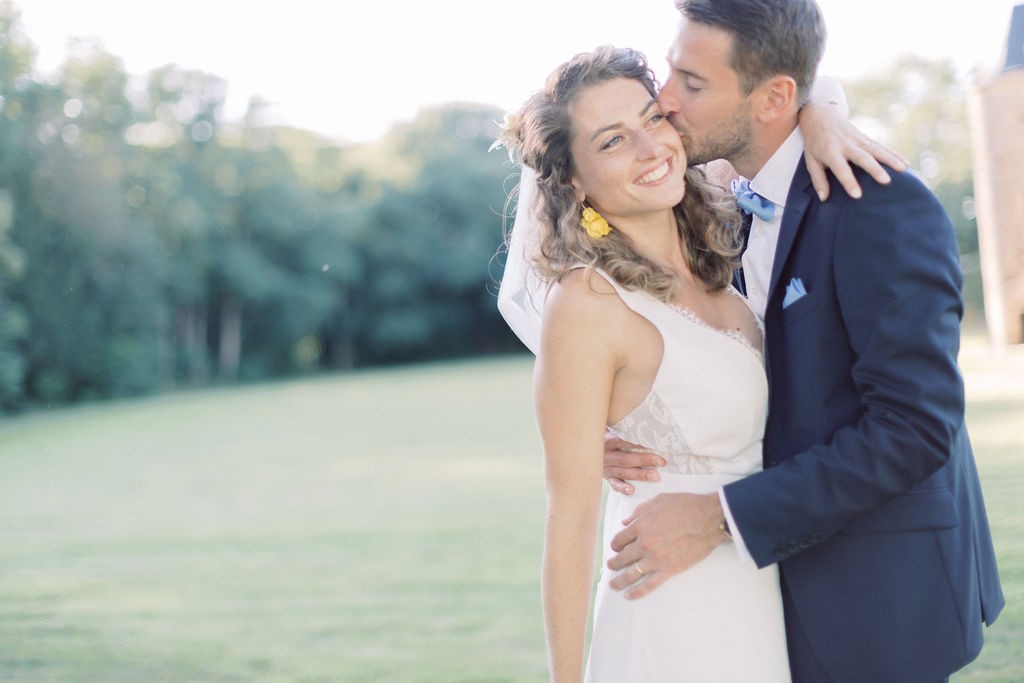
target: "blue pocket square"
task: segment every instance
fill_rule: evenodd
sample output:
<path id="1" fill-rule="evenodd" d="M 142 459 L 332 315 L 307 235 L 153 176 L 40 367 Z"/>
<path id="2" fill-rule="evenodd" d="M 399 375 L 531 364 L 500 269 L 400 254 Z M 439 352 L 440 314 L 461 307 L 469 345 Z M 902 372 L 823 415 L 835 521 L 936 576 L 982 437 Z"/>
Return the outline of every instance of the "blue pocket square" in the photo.
<path id="1" fill-rule="evenodd" d="M 800 299 L 804 297 L 807 293 L 801 278 L 792 278 L 790 282 L 787 286 L 782 306 L 784 310 Z"/>

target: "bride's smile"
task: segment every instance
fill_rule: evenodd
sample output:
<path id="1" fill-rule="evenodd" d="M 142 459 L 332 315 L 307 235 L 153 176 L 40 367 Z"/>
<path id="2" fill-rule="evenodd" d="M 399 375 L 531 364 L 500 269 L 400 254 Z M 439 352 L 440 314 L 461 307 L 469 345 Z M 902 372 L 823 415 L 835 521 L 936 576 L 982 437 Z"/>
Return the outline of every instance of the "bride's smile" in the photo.
<path id="1" fill-rule="evenodd" d="M 643 185 L 648 184 L 652 184 L 665 179 L 671 171 L 671 161 L 667 160 L 653 171 L 649 172 L 638 179 L 636 183 Z"/>

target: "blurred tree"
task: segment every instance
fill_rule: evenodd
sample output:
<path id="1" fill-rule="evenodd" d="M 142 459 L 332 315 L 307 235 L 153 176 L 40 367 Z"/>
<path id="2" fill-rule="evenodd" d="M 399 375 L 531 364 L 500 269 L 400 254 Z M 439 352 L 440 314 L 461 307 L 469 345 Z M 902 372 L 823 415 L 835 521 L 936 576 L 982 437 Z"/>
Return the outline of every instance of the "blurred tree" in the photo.
<path id="1" fill-rule="evenodd" d="M 171 378 L 201 385 L 211 377 L 211 331 L 217 327 L 211 317 L 211 276 L 214 257 L 210 243 L 232 218 L 230 188 L 225 199 L 222 150 L 219 144 L 219 112 L 226 95 L 226 83 L 220 78 L 195 70 L 183 70 L 171 64 L 152 71 L 147 78 L 145 96 L 137 106 L 141 119 L 125 134 L 128 141 L 139 150 L 131 189 L 136 210 L 161 247 L 167 268 L 164 295 L 170 321 L 163 363 Z"/>
<path id="2" fill-rule="evenodd" d="M 226 293 L 224 299 L 235 311 L 221 306 L 222 322 L 229 311 L 235 318 L 235 335 L 246 340 L 246 355 L 238 357 L 244 374 L 251 377 L 287 374 L 299 369 L 309 369 L 318 363 L 318 355 L 308 342 L 324 322 L 333 306 L 334 292 L 330 282 L 322 276 L 323 255 L 309 248 L 310 242 L 319 241 L 321 228 L 317 193 L 313 188 L 302 183 L 287 154 L 277 145 L 260 143 L 263 136 L 273 143 L 273 132 L 247 126 L 242 133 L 243 147 L 233 152 L 240 181 L 240 191 L 234 202 L 236 213 L 231 234 L 220 242 L 221 253 L 216 270 L 216 285 Z M 307 344 L 299 355 L 299 346 L 305 339 Z M 244 326 L 241 319 L 243 311 L 248 321 Z"/>
<path id="3" fill-rule="evenodd" d="M 24 109 L 28 125 L 22 143 L 28 154 L 16 173 L 14 235 L 24 254 L 25 271 L 18 290 L 26 309 L 32 341 L 28 348 L 28 386 L 31 397 L 47 403 L 152 391 L 159 383 L 156 351 L 159 334 L 158 259 L 150 236 L 136 231 L 130 222 L 125 199 L 125 145 L 122 134 L 132 119 L 132 108 L 126 97 L 126 78 L 119 60 L 91 44 L 78 44 L 53 85 L 38 85 Z"/>
<path id="4" fill-rule="evenodd" d="M 450 105 L 423 111 L 411 124 L 397 127 L 378 143 L 376 159 L 385 165 L 394 158 L 396 173 L 384 183 L 383 197 L 374 204 L 360 239 L 367 260 L 367 273 L 357 298 L 367 314 L 358 336 L 361 355 L 369 362 L 392 362 L 480 353 L 506 347 L 508 332 L 495 307 L 489 266 L 501 239 L 504 167 L 504 158 L 488 152 L 501 114 L 494 108 Z"/>
<path id="5" fill-rule="evenodd" d="M 359 157 L 364 147 L 319 146 L 312 160 L 300 167 L 300 171 L 316 192 L 314 200 L 317 209 L 316 228 L 308 232 L 301 244 L 301 253 L 297 256 L 315 271 L 318 286 L 325 288 L 320 300 L 329 304 L 316 330 L 303 338 L 299 355 L 307 366 L 315 354 L 317 365 L 325 368 L 344 369 L 362 364 L 357 342 L 358 333 L 368 322 L 365 306 L 361 298 L 368 267 L 367 250 L 364 238 L 370 231 L 369 225 L 376 202 L 381 198 L 382 186 L 369 180 Z"/>
<path id="6" fill-rule="evenodd" d="M 493 259 L 501 238 L 505 159 L 488 151 L 500 112 L 492 108 L 455 104 L 426 111 L 372 145 L 337 146 L 312 133 L 272 126 L 258 100 L 239 124 L 221 120 L 227 84 L 215 76 L 167 65 L 140 79 L 127 76 L 120 60 L 91 41 L 77 41 L 54 81 L 42 84 L 31 79 L 32 46 L 20 32 L 12 6 L 0 0 L 0 409 L 135 394 L 185 382 L 196 384 L 479 353 L 518 348 L 495 309 Z"/>
<path id="7" fill-rule="evenodd" d="M 23 302 L 19 300 L 18 286 L 24 276 L 24 254 L 13 233 L 16 206 L 15 199 L 16 176 L 25 159 L 20 142 L 25 135 L 25 118 L 23 114 L 27 92 L 34 88 L 30 75 L 35 50 L 21 29 L 20 16 L 11 2 L 4 0 L 0 5 L 0 410 L 18 407 L 24 401 L 24 381 L 27 367 L 26 348 L 29 325 Z"/>

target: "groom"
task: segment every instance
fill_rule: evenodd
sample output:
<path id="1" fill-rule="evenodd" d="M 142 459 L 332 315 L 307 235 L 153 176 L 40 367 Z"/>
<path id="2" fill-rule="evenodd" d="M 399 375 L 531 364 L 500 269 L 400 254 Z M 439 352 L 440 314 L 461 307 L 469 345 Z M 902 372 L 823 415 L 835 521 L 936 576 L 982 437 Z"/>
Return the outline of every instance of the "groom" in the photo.
<path id="1" fill-rule="evenodd" d="M 974 459 L 964 423 L 964 393 L 958 366 L 961 274 L 953 229 L 938 201 L 911 173 L 895 173 L 885 187 L 860 174 L 864 197 L 854 200 L 836 190 L 825 204 L 813 193 L 797 121 L 824 47 L 825 27 L 814 0 L 677 0 L 683 18 L 669 57 L 671 71 L 658 102 L 681 134 L 691 165 L 726 158 L 766 201 L 767 210 L 753 217 L 743 268 L 746 294 L 765 319 L 770 410 L 764 442 L 764 471 L 727 486 L 716 495 L 664 494 L 642 506 L 613 541 L 612 570 L 643 562 L 642 582 L 629 586 L 640 572 L 624 572 L 611 584 L 636 599 L 656 589 L 665 579 L 690 567 L 729 538 L 760 567 L 779 562 L 792 671 L 796 681 L 931 682 L 944 679 L 979 655 L 983 624 L 992 624 L 1004 604 Z M 605 476 L 621 491 L 625 480 L 647 478 L 656 456 L 613 450 L 606 452 Z"/>

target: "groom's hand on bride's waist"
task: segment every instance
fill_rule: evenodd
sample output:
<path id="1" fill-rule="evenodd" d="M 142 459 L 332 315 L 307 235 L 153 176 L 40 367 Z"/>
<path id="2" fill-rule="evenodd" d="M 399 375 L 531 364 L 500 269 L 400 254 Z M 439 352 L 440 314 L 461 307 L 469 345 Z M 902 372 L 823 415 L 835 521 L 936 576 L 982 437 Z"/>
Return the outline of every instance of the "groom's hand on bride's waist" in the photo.
<path id="1" fill-rule="evenodd" d="M 622 522 L 625 527 L 612 538 L 611 549 L 617 553 L 606 563 L 611 570 L 620 572 L 608 583 L 613 590 L 626 590 L 627 599 L 637 599 L 650 593 L 670 577 L 694 566 L 706 557 L 720 544 L 731 539 L 722 524 L 723 512 L 718 494 L 663 493 L 638 505 L 633 513 Z"/>
<path id="2" fill-rule="evenodd" d="M 607 435 L 605 441 L 603 477 L 607 480 L 612 489 L 626 495 L 634 494 L 635 488 L 628 481 L 658 481 L 660 477 L 655 468 L 664 466 L 666 461 L 662 457 L 647 451 L 641 446 Z"/>

